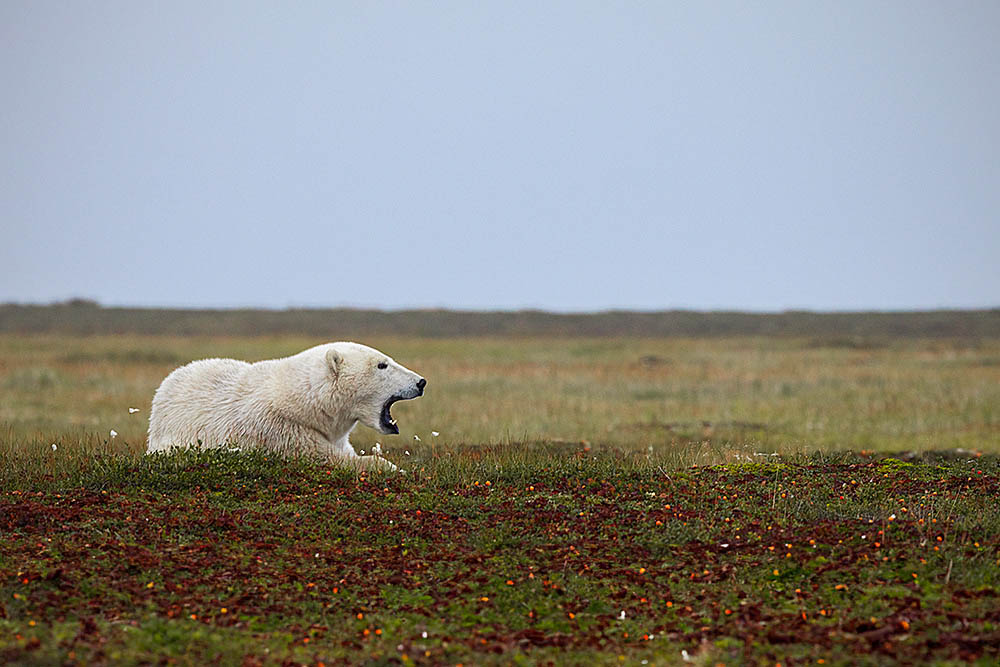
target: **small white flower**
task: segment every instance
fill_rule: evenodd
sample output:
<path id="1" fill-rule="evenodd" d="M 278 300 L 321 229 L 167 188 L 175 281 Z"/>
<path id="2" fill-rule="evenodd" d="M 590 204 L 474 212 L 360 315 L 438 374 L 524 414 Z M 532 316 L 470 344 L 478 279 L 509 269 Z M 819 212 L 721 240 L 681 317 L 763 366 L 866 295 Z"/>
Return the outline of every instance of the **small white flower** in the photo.
<path id="1" fill-rule="evenodd" d="M 404 452 L 406 456 L 410 456 L 410 452 L 408 450 L 404 450 Z"/>
<path id="2" fill-rule="evenodd" d="M 376 455 L 381 455 L 382 451 L 380 443 L 376 442 L 372 450 L 373 454 Z"/>
<path id="3" fill-rule="evenodd" d="M 57 445 L 54 443 L 52 443 L 51 446 L 52 450 L 55 451 L 57 450 Z"/>
<path id="4" fill-rule="evenodd" d="M 681 655 L 682 659 L 686 662 L 691 662 L 693 661 L 690 656 L 686 650 L 682 650 Z"/>
<path id="5" fill-rule="evenodd" d="M 140 411 L 139 410 L 138 408 L 130 407 L 128 408 L 129 414 L 134 414 Z"/>
<path id="6" fill-rule="evenodd" d="M 434 436 L 436 437 L 440 435 L 439 432 L 435 431 L 431 431 L 432 436 Z"/>
<path id="7" fill-rule="evenodd" d="M 423 631 L 422 634 L 422 638 L 426 639 L 428 637 L 428 633 L 425 631 Z"/>
<path id="8" fill-rule="evenodd" d="M 729 546 L 729 544 L 728 543 L 724 543 L 720 545 L 723 548 L 728 548 Z"/>
<path id="9" fill-rule="evenodd" d="M 626 616 L 626 612 L 623 610 L 622 609 L 618 618 L 620 619 L 618 620 L 625 620 Z"/>
<path id="10" fill-rule="evenodd" d="M 112 439 L 116 437 L 117 437 L 118 434 L 116 430 L 112 429 L 110 431 L 110 436 Z"/>
<path id="11" fill-rule="evenodd" d="M 319 558 L 320 556 L 320 554 L 318 552 L 314 554 L 314 558 Z"/>
<path id="12" fill-rule="evenodd" d="M 419 442 L 420 440 L 420 438 L 415 434 L 413 437 L 415 441 Z"/>
<path id="13" fill-rule="evenodd" d="M 360 454 L 363 455 L 365 455 L 365 450 L 360 450 Z"/>

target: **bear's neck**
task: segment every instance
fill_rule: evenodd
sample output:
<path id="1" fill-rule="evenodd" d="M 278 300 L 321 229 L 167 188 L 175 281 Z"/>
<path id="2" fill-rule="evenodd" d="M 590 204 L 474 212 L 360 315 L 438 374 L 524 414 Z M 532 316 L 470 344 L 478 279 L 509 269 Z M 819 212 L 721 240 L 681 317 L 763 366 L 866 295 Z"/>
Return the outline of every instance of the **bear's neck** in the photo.
<path id="1" fill-rule="evenodd" d="M 358 423 L 357 419 L 352 421 L 342 433 L 331 433 L 328 437 L 332 445 L 333 452 L 338 452 L 343 455 L 351 456 L 356 454 L 349 440 L 350 434 Z"/>
<path id="2" fill-rule="evenodd" d="M 299 366 L 284 359 L 256 363 L 251 367 L 252 383 L 265 388 L 263 392 L 271 410 L 281 418 L 307 428 L 321 436 L 331 444 L 346 442 L 357 422 L 354 418 L 337 416 L 343 403 L 348 398 L 335 393 L 324 381 L 325 377 L 314 378 L 309 371 L 304 372 Z"/>

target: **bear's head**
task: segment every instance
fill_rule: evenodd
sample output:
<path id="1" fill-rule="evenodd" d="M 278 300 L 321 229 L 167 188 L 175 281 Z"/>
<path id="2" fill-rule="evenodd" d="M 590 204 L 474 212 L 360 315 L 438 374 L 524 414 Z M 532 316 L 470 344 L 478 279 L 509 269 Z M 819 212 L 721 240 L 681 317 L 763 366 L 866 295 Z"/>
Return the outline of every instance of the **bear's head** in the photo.
<path id="1" fill-rule="evenodd" d="M 416 373 L 399 364 L 387 355 L 375 349 L 356 343 L 335 343 L 327 346 L 325 358 L 337 392 L 347 403 L 352 411 L 350 417 L 384 434 L 398 434 L 399 430 L 390 412 L 391 405 L 397 401 L 417 398 L 423 394 L 426 380 Z"/>

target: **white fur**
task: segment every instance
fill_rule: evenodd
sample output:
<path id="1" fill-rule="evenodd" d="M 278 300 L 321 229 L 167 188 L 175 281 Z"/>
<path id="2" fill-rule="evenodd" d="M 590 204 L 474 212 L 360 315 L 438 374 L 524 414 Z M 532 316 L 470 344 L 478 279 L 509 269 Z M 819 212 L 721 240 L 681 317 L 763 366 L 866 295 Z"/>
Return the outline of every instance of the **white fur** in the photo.
<path id="1" fill-rule="evenodd" d="M 395 468 L 387 460 L 376 457 L 359 457 L 349 442 L 349 434 L 359 422 L 385 433 L 395 433 L 379 424 L 382 406 L 390 397 L 414 398 L 422 394 L 421 377 L 373 348 L 348 341 L 317 346 L 286 358 L 249 363 L 230 359 L 209 359 L 192 362 L 173 371 L 165 378 L 154 395 L 150 417 L 147 453 L 185 446 L 216 447 L 228 445 L 256 447 L 277 453 L 307 453 L 360 466 Z"/>

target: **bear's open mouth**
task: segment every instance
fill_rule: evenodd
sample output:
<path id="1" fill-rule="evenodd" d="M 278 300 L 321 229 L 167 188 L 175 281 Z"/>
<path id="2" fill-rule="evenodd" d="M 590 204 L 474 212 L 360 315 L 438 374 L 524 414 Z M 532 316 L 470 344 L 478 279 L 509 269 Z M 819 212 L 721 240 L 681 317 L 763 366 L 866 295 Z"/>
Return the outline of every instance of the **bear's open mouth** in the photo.
<path id="1" fill-rule="evenodd" d="M 390 410 L 393 403 L 402 400 L 407 400 L 408 396 L 394 395 L 383 404 L 380 415 L 380 425 L 385 433 L 399 434 L 399 430 L 395 419 L 393 419 Z"/>

